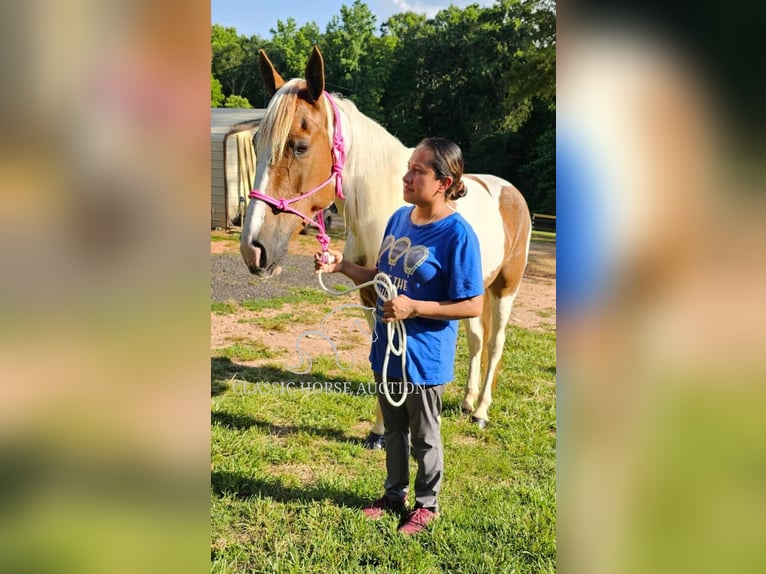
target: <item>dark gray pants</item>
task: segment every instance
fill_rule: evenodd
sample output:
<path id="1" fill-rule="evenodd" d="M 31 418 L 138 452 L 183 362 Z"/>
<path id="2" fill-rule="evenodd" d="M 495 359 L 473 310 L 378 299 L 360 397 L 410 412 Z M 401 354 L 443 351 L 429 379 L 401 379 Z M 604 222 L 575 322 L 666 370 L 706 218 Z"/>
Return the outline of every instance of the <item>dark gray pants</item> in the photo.
<path id="1" fill-rule="evenodd" d="M 401 501 L 409 490 L 409 459 L 411 442 L 417 466 L 417 471 L 414 488 L 415 492 L 415 502 L 422 506 L 438 511 L 437 495 L 442 482 L 444 465 L 440 425 L 444 385 L 430 386 L 408 384 L 408 396 L 402 407 L 392 407 L 387 400 L 381 388 L 381 375 L 375 372 L 377 395 L 384 421 L 384 426 L 387 478 L 384 485 L 388 498 L 394 502 Z M 388 387 L 394 401 L 400 400 L 401 383 L 397 381 Z"/>

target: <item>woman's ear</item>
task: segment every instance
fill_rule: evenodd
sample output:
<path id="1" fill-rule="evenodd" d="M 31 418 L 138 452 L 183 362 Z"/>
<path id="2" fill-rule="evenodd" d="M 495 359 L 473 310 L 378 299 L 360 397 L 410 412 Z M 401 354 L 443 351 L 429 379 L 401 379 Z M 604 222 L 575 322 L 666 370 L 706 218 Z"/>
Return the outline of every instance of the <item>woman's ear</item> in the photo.
<path id="1" fill-rule="evenodd" d="M 451 176 L 447 176 L 441 179 L 441 183 L 443 186 L 443 190 L 448 190 L 452 185 L 454 181 L 454 180 Z"/>

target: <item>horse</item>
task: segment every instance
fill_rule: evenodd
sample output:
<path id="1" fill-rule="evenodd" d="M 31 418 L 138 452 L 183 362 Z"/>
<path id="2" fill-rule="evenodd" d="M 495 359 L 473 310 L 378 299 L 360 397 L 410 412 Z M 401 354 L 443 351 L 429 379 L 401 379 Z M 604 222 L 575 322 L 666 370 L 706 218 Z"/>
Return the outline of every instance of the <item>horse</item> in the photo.
<path id="1" fill-rule="evenodd" d="M 259 66 L 264 85 L 271 98 L 256 137 L 257 171 L 241 234 L 240 249 L 245 264 L 253 274 L 267 278 L 281 272 L 279 265 L 296 230 L 334 202 L 345 219 L 347 235 L 343 256 L 360 265 L 372 267 L 376 264 L 386 222 L 392 213 L 404 203 L 402 178 L 412 151 L 382 126 L 359 111 L 351 100 L 325 92 L 324 60 L 315 45 L 306 66 L 305 79 L 296 78 L 286 81 L 280 76 L 264 51 L 260 51 Z M 461 407 L 481 429 L 486 427 L 505 340 L 505 332 L 527 263 L 532 226 L 528 207 L 520 191 L 506 180 L 487 174 L 464 174 L 467 195 L 450 205 L 471 224 L 479 240 L 485 290 L 482 316 L 464 320 L 470 357 L 468 378 Z M 378 405 L 375 422 L 364 444 L 368 448 L 383 448 L 383 419 Z M 375 291 L 360 292 L 363 305 L 374 307 Z M 325 252 L 328 239 L 321 224 L 319 238 Z"/>

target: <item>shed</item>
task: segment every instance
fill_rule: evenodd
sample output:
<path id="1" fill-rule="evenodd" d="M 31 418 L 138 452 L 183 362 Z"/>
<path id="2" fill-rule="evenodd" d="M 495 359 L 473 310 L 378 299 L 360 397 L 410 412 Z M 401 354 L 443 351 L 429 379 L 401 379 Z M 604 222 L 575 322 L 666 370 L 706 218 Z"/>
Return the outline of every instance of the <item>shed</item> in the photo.
<path id="1" fill-rule="evenodd" d="M 247 205 L 248 195 L 252 187 L 255 173 L 255 153 L 253 138 L 265 113 L 264 109 L 211 108 L 211 229 L 220 228 L 227 229 L 234 225 L 241 225 L 241 218 Z"/>

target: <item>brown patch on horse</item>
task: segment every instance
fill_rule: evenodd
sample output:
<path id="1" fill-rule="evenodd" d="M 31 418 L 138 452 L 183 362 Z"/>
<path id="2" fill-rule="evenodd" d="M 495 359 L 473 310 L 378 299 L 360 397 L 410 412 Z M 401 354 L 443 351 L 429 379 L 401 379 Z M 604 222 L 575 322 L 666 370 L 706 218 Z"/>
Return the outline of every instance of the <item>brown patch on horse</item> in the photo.
<path id="1" fill-rule="evenodd" d="M 499 209 L 502 217 L 506 239 L 505 244 L 505 258 L 495 278 L 488 288 L 494 296 L 502 298 L 512 294 L 518 289 L 527 264 L 528 237 L 531 229 L 531 220 L 527 206 L 519 191 L 514 186 L 504 186 L 501 190 L 499 201 Z"/>
<path id="2" fill-rule="evenodd" d="M 270 188 L 276 190 L 291 189 L 292 193 L 286 197 L 300 195 L 325 181 L 332 170 L 333 161 L 327 128 L 327 120 L 324 107 L 315 102 L 311 102 L 308 88 L 299 90 L 297 97 L 297 105 L 286 144 L 284 157 L 280 158 L 270 173 Z M 315 214 L 331 203 L 334 197 L 334 185 L 332 181 L 328 185 L 292 206 L 308 216 Z M 300 158 L 295 155 L 296 146 L 309 142 L 309 157 Z"/>

